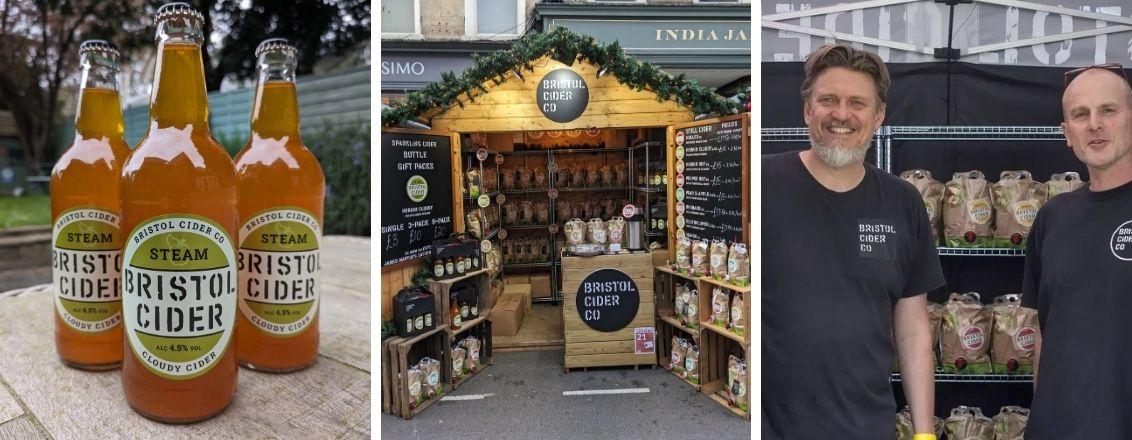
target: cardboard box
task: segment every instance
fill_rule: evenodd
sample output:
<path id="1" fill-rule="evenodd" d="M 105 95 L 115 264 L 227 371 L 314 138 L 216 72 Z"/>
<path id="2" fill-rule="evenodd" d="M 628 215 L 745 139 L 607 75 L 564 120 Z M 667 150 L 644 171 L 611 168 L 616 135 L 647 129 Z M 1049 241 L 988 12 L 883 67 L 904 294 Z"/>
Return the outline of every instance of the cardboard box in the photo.
<path id="1" fill-rule="evenodd" d="M 501 280 L 497 280 L 492 283 L 490 295 L 491 295 L 491 302 L 492 306 L 498 303 L 499 299 L 504 291 L 504 284 Z"/>
<path id="2" fill-rule="evenodd" d="M 654 267 L 659 266 L 667 266 L 669 259 L 669 249 L 658 249 L 653 251 L 652 252 L 652 263 Z"/>
<path id="3" fill-rule="evenodd" d="M 530 284 L 529 274 L 523 274 L 519 275 L 506 275 L 503 277 L 505 284 L 509 285 L 513 285 Z"/>
<path id="4" fill-rule="evenodd" d="M 523 296 L 514 294 L 504 294 L 500 299 L 498 304 L 493 307 L 489 315 L 489 319 L 492 323 L 492 336 L 512 336 L 516 335 L 522 325 L 522 321 L 525 313 Z"/>
<path id="5" fill-rule="evenodd" d="M 549 298 L 552 294 L 550 280 L 549 276 L 543 275 L 535 275 L 530 277 L 531 293 L 532 298 Z"/>
<path id="6" fill-rule="evenodd" d="M 505 286 L 503 296 L 512 295 L 517 295 L 523 298 L 524 311 L 529 312 L 531 307 L 532 290 L 530 284 L 514 284 Z"/>

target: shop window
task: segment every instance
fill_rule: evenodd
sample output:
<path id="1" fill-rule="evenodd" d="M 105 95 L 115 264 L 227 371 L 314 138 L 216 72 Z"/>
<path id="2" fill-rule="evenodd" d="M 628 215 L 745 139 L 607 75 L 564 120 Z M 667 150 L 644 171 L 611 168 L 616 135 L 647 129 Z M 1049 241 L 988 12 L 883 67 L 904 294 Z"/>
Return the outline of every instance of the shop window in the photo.
<path id="1" fill-rule="evenodd" d="M 381 29 L 382 37 L 421 37 L 421 21 L 419 0 L 383 0 L 380 2 L 381 8 Z"/>
<path id="2" fill-rule="evenodd" d="M 516 37 L 523 33 L 525 29 L 526 2 L 522 0 L 465 0 L 465 25 L 466 37 L 474 39 L 508 39 Z"/>

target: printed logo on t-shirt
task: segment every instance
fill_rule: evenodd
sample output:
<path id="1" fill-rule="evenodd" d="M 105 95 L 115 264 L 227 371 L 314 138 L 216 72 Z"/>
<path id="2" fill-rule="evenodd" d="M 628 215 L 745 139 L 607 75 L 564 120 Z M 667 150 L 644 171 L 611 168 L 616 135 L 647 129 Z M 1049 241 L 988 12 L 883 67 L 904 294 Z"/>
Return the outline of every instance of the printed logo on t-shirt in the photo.
<path id="1" fill-rule="evenodd" d="M 858 236 L 859 256 L 866 258 L 894 259 L 894 245 L 897 231 L 890 220 L 866 219 L 860 219 L 858 223 Z"/>
<path id="2" fill-rule="evenodd" d="M 1120 260 L 1127 261 L 1132 261 L 1132 219 L 1120 225 L 1114 232 L 1110 241 L 1110 248 L 1114 256 Z"/>

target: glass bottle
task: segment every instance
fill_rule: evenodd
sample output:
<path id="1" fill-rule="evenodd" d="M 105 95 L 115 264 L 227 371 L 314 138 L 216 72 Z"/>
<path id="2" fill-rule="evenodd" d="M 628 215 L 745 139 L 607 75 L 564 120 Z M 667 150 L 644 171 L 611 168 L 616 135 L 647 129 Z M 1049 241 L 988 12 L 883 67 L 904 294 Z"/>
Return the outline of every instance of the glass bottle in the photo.
<path id="1" fill-rule="evenodd" d="M 120 367 L 123 355 L 120 283 L 122 239 L 119 190 L 121 167 L 130 153 L 124 139 L 124 126 L 117 85 L 119 53 L 113 45 L 100 39 L 81 42 L 79 53 L 82 76 L 73 144 L 57 161 L 52 171 L 50 185 L 53 224 L 52 255 L 56 351 L 66 365 L 87 370 L 106 370 Z M 91 261 L 91 266 L 81 265 L 79 261 Z"/>
<path id="2" fill-rule="evenodd" d="M 128 352 L 123 362 L 122 381 L 126 398 L 133 409 L 148 417 L 167 423 L 186 423 L 206 419 L 224 411 L 234 396 L 237 374 L 234 340 L 237 299 L 236 233 L 238 224 L 236 175 L 232 159 L 211 135 L 201 52 L 203 16 L 186 3 L 168 3 L 156 13 L 158 53 L 151 96 L 149 130 L 124 165 L 121 179 L 122 231 L 128 231 L 123 252 L 123 315 Z M 173 284 L 195 277 L 202 282 L 192 284 L 183 295 L 158 294 L 177 290 Z M 169 320 L 176 310 L 183 319 L 178 322 Z"/>
<path id="3" fill-rule="evenodd" d="M 241 365 L 251 369 L 272 372 L 284 372 L 304 369 L 316 361 L 319 344 L 320 258 L 325 185 L 324 177 L 318 159 L 302 144 L 295 80 L 298 50 L 284 39 L 274 38 L 263 41 L 256 50 L 258 79 L 252 111 L 249 142 L 237 156 L 235 162 L 239 186 L 239 209 L 242 225 L 239 230 L 240 254 L 239 288 L 240 298 L 236 337 L 237 357 Z"/>

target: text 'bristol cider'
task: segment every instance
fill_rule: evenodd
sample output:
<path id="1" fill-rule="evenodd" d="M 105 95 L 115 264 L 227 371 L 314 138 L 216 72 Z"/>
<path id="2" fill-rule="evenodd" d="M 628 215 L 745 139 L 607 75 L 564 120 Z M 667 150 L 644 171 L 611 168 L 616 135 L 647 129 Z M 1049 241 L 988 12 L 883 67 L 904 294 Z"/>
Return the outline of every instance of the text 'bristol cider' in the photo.
<path id="1" fill-rule="evenodd" d="M 52 242 L 52 262 L 56 349 L 62 361 L 72 367 L 89 370 L 103 370 L 120 367 L 123 354 L 120 303 L 120 282 L 121 246 L 119 186 L 120 169 L 130 152 L 123 137 L 124 128 L 117 86 L 119 54 L 114 46 L 103 40 L 87 40 L 79 48 L 82 76 L 78 108 L 76 115 L 74 144 L 61 156 L 52 170 L 50 187 L 53 219 Z"/>
<path id="2" fill-rule="evenodd" d="M 112 329 L 121 323 L 120 282 L 121 262 L 119 220 L 118 214 L 95 208 L 76 208 L 63 213 L 54 223 L 52 241 L 53 245 L 52 256 L 53 278 L 57 313 L 64 323 L 76 332 L 97 333 Z"/>
<path id="3" fill-rule="evenodd" d="M 260 331 L 278 337 L 294 336 L 306 330 L 313 324 L 318 311 L 320 262 L 319 257 L 320 226 L 312 214 L 296 207 L 283 207 L 254 216 L 240 228 L 240 250 L 238 261 L 240 284 L 240 311 Z"/>
<path id="4" fill-rule="evenodd" d="M 134 353 L 150 371 L 162 377 L 174 380 L 199 376 L 212 368 L 229 345 L 234 333 L 236 284 L 235 256 L 231 241 L 223 227 L 203 217 L 180 214 L 156 217 L 138 226 L 129 236 L 123 254 L 126 263 L 123 273 L 123 305 L 130 314 L 127 337 Z"/>
<path id="5" fill-rule="evenodd" d="M 317 360 L 319 343 L 320 253 L 325 183 L 322 171 L 317 159 L 302 143 L 295 80 L 298 50 L 284 39 L 272 38 L 262 42 L 256 50 L 257 84 L 250 122 L 250 139 L 235 161 L 239 187 L 239 210 L 241 221 L 238 258 L 239 274 L 240 313 L 237 317 L 236 352 L 240 364 L 251 369 L 272 372 L 288 372 L 306 368 Z"/>

